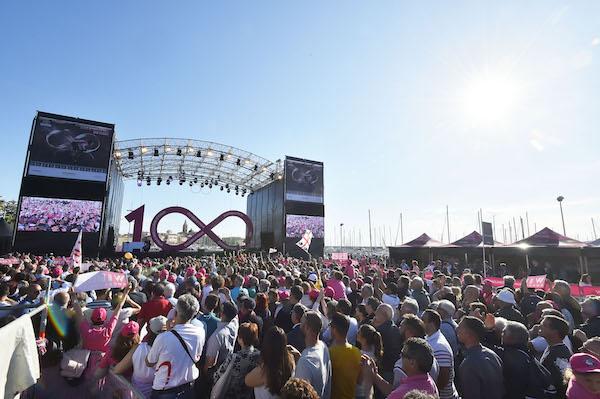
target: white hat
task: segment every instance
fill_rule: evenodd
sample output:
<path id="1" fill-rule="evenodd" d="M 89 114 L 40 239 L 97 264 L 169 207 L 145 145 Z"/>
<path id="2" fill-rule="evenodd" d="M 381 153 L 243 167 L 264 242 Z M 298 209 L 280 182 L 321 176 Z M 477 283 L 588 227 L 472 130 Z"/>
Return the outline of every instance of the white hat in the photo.
<path id="1" fill-rule="evenodd" d="M 516 303 L 513 292 L 507 289 L 503 289 L 498 293 L 496 297 L 499 301 L 510 304 L 515 305 Z"/>
<path id="2" fill-rule="evenodd" d="M 167 329 L 167 318 L 163 316 L 158 316 L 149 320 L 149 327 L 151 331 L 155 334 L 159 334 Z"/>
<path id="3" fill-rule="evenodd" d="M 308 280 L 312 282 L 316 282 L 317 280 L 317 275 L 314 273 L 312 273 L 308 275 Z"/>

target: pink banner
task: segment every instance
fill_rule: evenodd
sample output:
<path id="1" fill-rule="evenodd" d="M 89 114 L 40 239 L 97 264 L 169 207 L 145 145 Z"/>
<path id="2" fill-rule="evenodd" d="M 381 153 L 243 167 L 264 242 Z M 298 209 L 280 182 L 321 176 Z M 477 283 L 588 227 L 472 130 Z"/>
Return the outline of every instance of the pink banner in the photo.
<path id="1" fill-rule="evenodd" d="M 78 276 L 75 282 L 74 287 L 75 292 L 84 292 L 101 289 L 114 288 L 123 288 L 127 286 L 128 282 L 126 274 L 106 271 L 98 271 L 94 272 L 83 273 Z"/>
<path id="2" fill-rule="evenodd" d="M 9 257 L 11 258 L 0 258 L 0 264 L 9 265 L 15 264 L 19 264 L 20 262 L 20 260 L 14 257 Z"/>
<path id="3" fill-rule="evenodd" d="M 332 260 L 336 260 L 343 261 L 348 260 L 348 253 L 332 253 L 331 258 Z"/>
<path id="4" fill-rule="evenodd" d="M 527 277 L 526 284 L 528 288 L 535 289 L 545 289 L 546 287 L 546 275 L 540 275 L 538 276 L 531 276 Z M 521 285 L 519 280 L 519 287 Z"/>

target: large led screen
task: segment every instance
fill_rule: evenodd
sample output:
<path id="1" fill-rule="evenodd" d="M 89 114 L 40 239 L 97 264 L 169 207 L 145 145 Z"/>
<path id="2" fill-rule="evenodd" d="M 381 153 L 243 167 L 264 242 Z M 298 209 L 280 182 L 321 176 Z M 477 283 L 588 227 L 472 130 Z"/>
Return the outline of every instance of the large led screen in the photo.
<path id="1" fill-rule="evenodd" d="M 29 175 L 104 182 L 107 178 L 107 172 L 111 155 L 111 151 L 114 128 L 106 126 L 102 126 L 91 123 L 75 121 L 42 115 L 38 115 L 36 124 L 34 129 L 29 158 L 28 171 Z"/>
<path id="2" fill-rule="evenodd" d="M 82 230 L 87 233 L 92 232 L 98 232 L 101 224 L 102 206 L 102 201 L 96 201 L 64 199 L 34 197 L 22 197 L 17 229 L 18 231 L 33 232 L 78 232 Z"/>
<path id="3" fill-rule="evenodd" d="M 307 229 L 313 233 L 313 238 L 324 238 L 324 217 L 318 216 L 292 215 L 288 214 L 286 218 L 286 237 L 301 238 Z"/>
<path id="4" fill-rule="evenodd" d="M 323 203 L 323 165 L 322 163 L 296 159 L 286 158 L 285 168 L 286 178 L 286 188 L 285 199 L 288 201 L 310 202 L 317 203 Z"/>

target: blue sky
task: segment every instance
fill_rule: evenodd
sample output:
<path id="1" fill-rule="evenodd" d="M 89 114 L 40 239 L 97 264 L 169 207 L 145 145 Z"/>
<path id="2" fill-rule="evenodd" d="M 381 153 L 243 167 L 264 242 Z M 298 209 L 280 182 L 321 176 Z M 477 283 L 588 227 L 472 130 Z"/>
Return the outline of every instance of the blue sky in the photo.
<path id="1" fill-rule="evenodd" d="M 562 230 L 556 195 L 563 194 L 567 234 L 582 239 L 592 239 L 591 217 L 595 218 L 600 234 L 600 187 L 594 179 L 600 163 L 600 72 L 600 2 L 543 1 L 369 2 L 176 2 L 140 1 L 66 2 L 3 2 L 0 6 L 0 107 L 3 117 L 0 154 L 5 165 L 0 195 L 11 200 L 17 198 L 31 120 L 38 110 L 115 123 L 119 140 L 143 137 L 197 138 L 233 145 L 272 160 L 292 155 L 325 162 L 326 241 L 339 243 L 339 223 L 367 244 L 367 209 L 372 209 L 374 226 L 395 239 L 399 213 L 403 212 L 405 241 L 425 231 L 441 239 L 446 205 L 450 208 L 451 239 L 456 239 L 476 228 L 477 210 L 482 207 L 485 219 L 496 219 L 498 238 L 503 239 L 501 225 L 528 212 L 532 234 L 534 225 Z M 245 199 L 221 193 L 195 193 L 177 186 L 142 188 L 128 183 L 123 209 L 132 209 L 146 202 L 146 221 L 164 206 L 181 205 L 192 209 L 207 222 L 226 209 L 245 209 Z M 241 233 L 242 223 L 225 222 L 215 230 L 220 234 Z M 160 226 L 177 230 L 184 219 L 172 214 Z"/>

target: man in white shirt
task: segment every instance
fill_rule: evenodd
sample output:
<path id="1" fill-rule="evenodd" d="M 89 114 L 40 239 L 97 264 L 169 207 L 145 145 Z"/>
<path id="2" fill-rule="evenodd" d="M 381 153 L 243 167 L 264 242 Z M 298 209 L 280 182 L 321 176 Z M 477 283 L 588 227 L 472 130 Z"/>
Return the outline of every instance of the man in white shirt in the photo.
<path id="1" fill-rule="evenodd" d="M 303 316 L 301 322 L 301 329 L 305 336 L 305 343 L 306 347 L 297 361 L 295 372 L 295 377 L 307 380 L 314 388 L 321 399 L 329 399 L 330 397 L 332 374 L 331 365 L 328 348 L 323 342 L 318 339 L 322 326 L 321 318 L 315 311 L 308 311 Z"/>
<path id="2" fill-rule="evenodd" d="M 439 365 L 439 374 L 436 382 L 439 392 L 440 399 L 454 399 L 458 398 L 458 393 L 454 384 L 454 355 L 450 345 L 440 330 L 441 320 L 441 316 L 434 310 L 428 309 L 423 312 L 422 318 L 427 336 L 426 339 L 432 348 L 434 353 L 434 357 Z"/>
<path id="3" fill-rule="evenodd" d="M 198 314 L 200 306 L 196 298 L 188 293 L 179 297 L 177 304 L 177 312 L 173 329 L 157 336 L 146 358 L 146 365 L 155 369 L 152 397 L 162 399 L 181 398 L 185 397 L 192 391 L 193 383 L 199 376 L 199 371 L 195 364 L 200 360 L 205 339 L 205 333 L 203 328 L 191 324 L 191 320 Z"/>
<path id="4" fill-rule="evenodd" d="M 204 367 L 205 372 L 210 373 L 210 370 L 216 370 L 223 362 L 234 350 L 239 326 L 238 311 L 237 307 L 232 302 L 224 302 L 221 317 L 221 321 L 216 329 L 207 342 L 206 357 L 206 361 Z"/>

